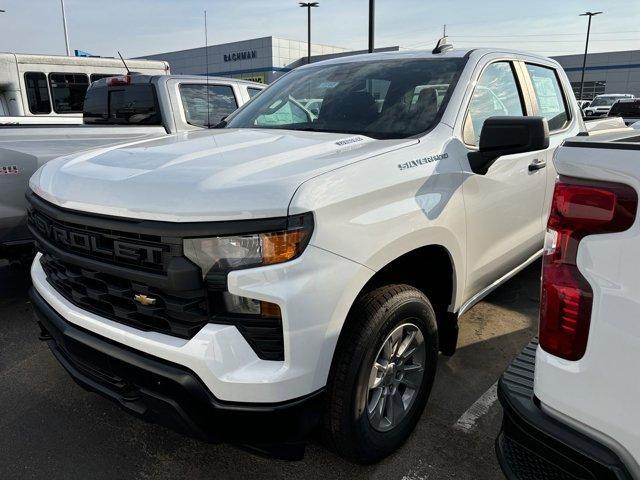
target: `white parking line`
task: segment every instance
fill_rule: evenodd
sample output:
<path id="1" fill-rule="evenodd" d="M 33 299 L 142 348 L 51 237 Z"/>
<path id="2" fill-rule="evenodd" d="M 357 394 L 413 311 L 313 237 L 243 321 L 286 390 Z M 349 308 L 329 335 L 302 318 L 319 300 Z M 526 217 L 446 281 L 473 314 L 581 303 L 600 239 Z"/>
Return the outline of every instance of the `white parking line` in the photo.
<path id="1" fill-rule="evenodd" d="M 496 382 L 474 402 L 474 403 L 467 411 L 466 410 L 453 426 L 453 428 L 467 433 L 471 432 L 475 428 L 477 420 L 485 415 L 497 399 L 497 382 Z"/>

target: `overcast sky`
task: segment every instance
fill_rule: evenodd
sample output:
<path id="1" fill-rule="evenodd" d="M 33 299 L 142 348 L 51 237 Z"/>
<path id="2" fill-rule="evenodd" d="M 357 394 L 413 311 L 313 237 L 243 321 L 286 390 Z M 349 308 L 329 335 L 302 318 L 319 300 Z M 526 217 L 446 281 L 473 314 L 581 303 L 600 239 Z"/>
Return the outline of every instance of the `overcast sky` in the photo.
<path id="1" fill-rule="evenodd" d="M 579 53 L 583 51 L 587 19 L 577 15 L 586 10 L 605 10 L 604 14 L 593 18 L 590 52 L 640 49 L 640 0 L 376 0 L 376 47 L 398 45 L 404 48 L 432 48 L 446 22 L 448 34 L 456 47 L 500 46 L 527 50 L 549 55 Z M 270 35 L 299 40 L 306 40 L 306 10 L 299 8 L 294 0 L 65 0 L 71 49 L 79 49 L 103 56 L 115 56 L 117 50 L 130 57 L 196 47 L 204 44 L 203 11 L 208 10 L 209 45 Z M 60 0 L 0 0 L 0 29 L 0 51 L 31 53 L 64 54 Z M 364 49 L 367 45 L 367 16 L 368 0 L 320 0 L 320 7 L 313 10 L 311 41 L 355 49 Z"/>

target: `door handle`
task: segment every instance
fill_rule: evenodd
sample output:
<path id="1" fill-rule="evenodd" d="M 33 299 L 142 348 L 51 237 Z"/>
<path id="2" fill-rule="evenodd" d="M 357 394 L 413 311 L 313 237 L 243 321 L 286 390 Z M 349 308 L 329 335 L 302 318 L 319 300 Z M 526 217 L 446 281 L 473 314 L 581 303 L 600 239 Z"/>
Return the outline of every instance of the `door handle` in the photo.
<path id="1" fill-rule="evenodd" d="M 531 164 L 529 164 L 528 168 L 529 172 L 537 171 L 546 167 L 546 160 L 534 159 Z"/>

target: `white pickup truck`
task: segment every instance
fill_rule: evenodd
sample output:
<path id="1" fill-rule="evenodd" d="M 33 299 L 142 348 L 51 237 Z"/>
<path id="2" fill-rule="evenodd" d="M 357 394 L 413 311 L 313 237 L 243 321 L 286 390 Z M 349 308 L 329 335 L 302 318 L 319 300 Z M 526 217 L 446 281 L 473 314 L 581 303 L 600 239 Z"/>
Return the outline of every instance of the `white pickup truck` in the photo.
<path id="1" fill-rule="evenodd" d="M 640 189 L 640 136 L 637 131 L 602 134 L 595 137 L 582 136 L 567 140 L 556 152 L 554 163 L 559 175 L 553 199 L 544 251 L 539 339 L 534 341 L 514 360 L 499 382 L 499 396 L 504 409 L 503 427 L 496 444 L 499 459 L 507 478 L 522 480 L 534 478 L 599 480 L 640 478 L 640 412 L 637 402 L 640 397 L 640 384 L 637 379 L 640 356 L 640 283 L 638 277 L 640 250 L 640 227 L 637 222 L 638 196 Z"/>
<path id="2" fill-rule="evenodd" d="M 38 168 L 51 159 L 76 152 L 99 148 L 105 151 L 116 145 L 193 130 L 200 130 L 208 125 L 215 124 L 245 103 L 255 94 L 267 86 L 261 84 L 228 78 L 172 75 L 124 75 L 96 80 L 87 91 L 84 106 L 84 125 L 33 125 L 22 122 L 18 125 L 0 124 L 0 257 L 13 257 L 30 249 L 31 237 L 26 226 L 26 202 L 24 197 L 30 177 Z M 28 120 L 41 121 L 39 117 L 21 117 Z"/>
<path id="3" fill-rule="evenodd" d="M 585 128 L 564 70 L 554 60 L 525 53 L 492 49 L 452 50 L 442 43 L 432 52 L 381 53 L 340 58 L 301 67 L 285 75 L 214 130 L 178 134 L 55 160 L 42 167 L 30 180 L 30 225 L 40 251 L 32 266 L 33 302 L 43 333 L 56 357 L 79 383 L 120 403 L 128 411 L 206 437 L 260 445 L 285 441 L 290 455 L 301 454 L 305 433 L 323 423 L 328 440 L 341 455 L 358 462 L 374 462 L 396 450 L 411 433 L 425 407 L 434 378 L 439 350 L 451 356 L 457 344 L 457 317 L 493 289 L 540 256 L 555 173 L 550 160 L 557 145 Z M 314 112 L 301 106 L 314 98 Z"/>

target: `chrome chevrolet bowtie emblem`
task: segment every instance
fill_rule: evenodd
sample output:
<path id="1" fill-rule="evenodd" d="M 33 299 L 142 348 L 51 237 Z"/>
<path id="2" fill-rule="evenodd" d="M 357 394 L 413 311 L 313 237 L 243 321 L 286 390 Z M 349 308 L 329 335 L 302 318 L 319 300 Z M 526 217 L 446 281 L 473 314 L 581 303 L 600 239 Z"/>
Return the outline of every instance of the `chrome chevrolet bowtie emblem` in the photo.
<path id="1" fill-rule="evenodd" d="M 142 305 L 146 306 L 153 305 L 155 304 L 157 300 L 156 299 L 143 294 L 135 294 L 134 297 L 134 301 L 141 304 Z"/>

